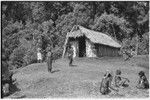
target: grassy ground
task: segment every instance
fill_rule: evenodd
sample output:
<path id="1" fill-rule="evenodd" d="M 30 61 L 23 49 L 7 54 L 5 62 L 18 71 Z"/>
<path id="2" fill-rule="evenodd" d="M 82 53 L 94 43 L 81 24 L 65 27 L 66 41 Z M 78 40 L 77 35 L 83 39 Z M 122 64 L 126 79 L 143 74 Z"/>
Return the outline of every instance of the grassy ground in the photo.
<path id="1" fill-rule="evenodd" d="M 148 90 L 139 90 L 135 88 L 135 86 L 137 82 L 138 76 L 137 77 L 138 72 L 142 70 L 145 71 L 147 77 L 149 80 L 149 61 L 147 57 L 143 56 L 138 56 L 140 57 L 135 57 L 130 60 L 125 62 L 123 58 L 113 57 L 105 57 L 97 59 L 95 58 L 76 58 L 74 62 L 73 61 L 74 66 L 70 67 L 68 65 L 68 60 L 66 59 L 61 59 L 56 61 L 53 65 L 53 73 L 48 73 L 46 63 L 37 64 L 33 64 L 20 69 L 19 69 L 13 77 L 17 80 L 17 86 L 21 90 L 8 97 L 11 98 L 19 97 L 22 98 L 53 98 L 58 97 L 56 98 L 62 97 L 60 98 L 67 97 L 71 98 L 80 97 L 95 97 L 93 98 L 105 97 L 109 98 L 110 97 L 136 97 L 134 98 L 141 97 L 146 97 L 150 96 Z M 124 89 L 120 88 L 118 93 L 112 90 L 110 94 L 105 96 L 100 94 L 99 89 L 101 80 L 106 70 L 110 70 L 113 73 L 116 69 L 120 69 L 122 71 L 122 75 L 130 79 L 129 87 L 125 88 Z"/>

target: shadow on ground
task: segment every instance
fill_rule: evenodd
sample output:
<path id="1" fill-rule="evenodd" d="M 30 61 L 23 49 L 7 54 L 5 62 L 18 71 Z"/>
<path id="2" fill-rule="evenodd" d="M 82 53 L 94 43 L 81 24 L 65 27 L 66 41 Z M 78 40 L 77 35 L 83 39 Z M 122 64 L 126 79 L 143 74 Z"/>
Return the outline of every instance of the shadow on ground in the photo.
<path id="1" fill-rule="evenodd" d="M 138 63 L 137 66 L 142 68 L 149 69 L 149 63 Z"/>
<path id="2" fill-rule="evenodd" d="M 70 65 L 70 67 L 77 67 L 77 65 Z"/>
<path id="3" fill-rule="evenodd" d="M 57 69 L 59 70 L 55 70 L 50 73 L 60 72 L 59 71 L 61 70 Z"/>

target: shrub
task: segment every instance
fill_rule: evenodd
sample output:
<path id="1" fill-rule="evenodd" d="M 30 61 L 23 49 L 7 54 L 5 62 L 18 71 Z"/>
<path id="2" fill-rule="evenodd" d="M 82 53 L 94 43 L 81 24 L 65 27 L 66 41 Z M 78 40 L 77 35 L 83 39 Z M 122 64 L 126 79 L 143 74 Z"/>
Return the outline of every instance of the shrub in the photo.
<path id="1" fill-rule="evenodd" d="M 53 59 L 55 60 L 61 58 L 63 52 L 63 48 L 56 47 L 56 48 L 53 53 Z M 56 50 L 56 51 L 55 52 L 55 50 Z"/>
<path id="2" fill-rule="evenodd" d="M 7 75 L 8 73 L 8 65 L 7 61 L 2 61 L 1 65 L 2 63 L 2 75 Z"/>
<path id="3" fill-rule="evenodd" d="M 142 55 L 149 54 L 149 42 L 143 38 L 141 42 L 139 42 L 138 54 Z"/>
<path id="4" fill-rule="evenodd" d="M 26 64 L 26 65 L 34 63 L 38 62 L 37 61 L 36 49 L 31 49 L 33 48 L 29 49 L 23 59 L 24 59 L 24 60 Z"/>
<path id="5" fill-rule="evenodd" d="M 19 47 L 15 49 L 14 49 L 12 54 L 10 56 L 10 62 L 9 63 L 14 66 L 18 68 L 22 66 L 24 64 L 24 60 L 23 57 L 24 57 L 26 53 L 26 49 L 23 47 Z"/>
<path id="6" fill-rule="evenodd" d="M 130 49 L 131 46 L 133 49 L 137 49 L 136 48 L 138 42 L 138 51 L 137 54 L 140 55 L 150 54 L 149 53 L 149 37 L 148 39 L 149 36 L 146 32 L 141 39 L 140 37 L 140 40 L 137 41 L 137 39 L 138 38 L 134 37 L 130 40 L 131 39 L 124 39 L 122 43 L 122 47 L 121 50 L 128 49 Z"/>

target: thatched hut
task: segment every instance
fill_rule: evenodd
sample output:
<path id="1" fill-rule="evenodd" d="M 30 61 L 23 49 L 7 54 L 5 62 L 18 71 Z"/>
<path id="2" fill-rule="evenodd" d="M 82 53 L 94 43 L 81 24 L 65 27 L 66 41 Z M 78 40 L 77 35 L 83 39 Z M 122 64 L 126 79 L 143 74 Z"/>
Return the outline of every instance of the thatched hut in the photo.
<path id="1" fill-rule="evenodd" d="M 67 49 L 67 44 L 70 43 L 74 50 L 74 55 L 72 56 L 77 57 L 94 57 L 111 56 L 119 56 L 119 53 L 121 45 L 117 42 L 111 37 L 103 33 L 94 31 L 92 30 L 90 30 L 78 25 L 79 26 L 74 26 L 72 30 L 68 33 L 67 32 L 66 40 L 64 46 L 63 57 L 65 57 Z"/>

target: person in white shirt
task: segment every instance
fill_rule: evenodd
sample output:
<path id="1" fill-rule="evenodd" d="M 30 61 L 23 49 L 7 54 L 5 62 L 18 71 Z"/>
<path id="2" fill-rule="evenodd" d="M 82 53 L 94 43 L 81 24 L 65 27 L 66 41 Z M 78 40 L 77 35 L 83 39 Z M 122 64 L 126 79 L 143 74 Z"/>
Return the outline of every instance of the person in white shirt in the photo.
<path id="1" fill-rule="evenodd" d="M 42 55 L 40 51 L 40 48 L 38 48 L 37 51 L 37 59 L 38 63 L 41 63 L 42 61 Z"/>

